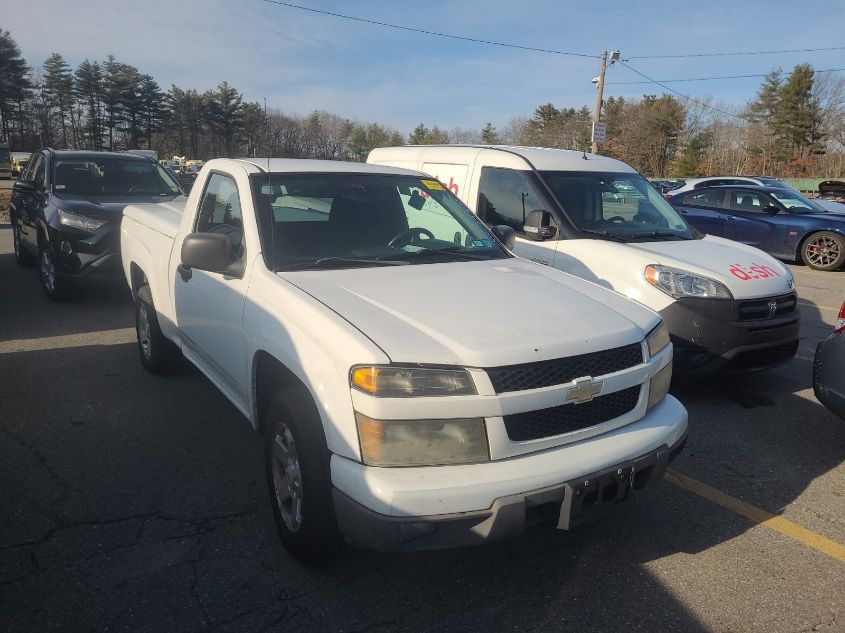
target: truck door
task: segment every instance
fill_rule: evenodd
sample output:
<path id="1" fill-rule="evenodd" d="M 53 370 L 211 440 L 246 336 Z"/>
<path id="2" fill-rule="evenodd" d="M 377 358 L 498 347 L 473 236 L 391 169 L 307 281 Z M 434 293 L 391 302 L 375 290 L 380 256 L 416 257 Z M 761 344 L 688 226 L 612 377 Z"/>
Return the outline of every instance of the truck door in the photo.
<path id="1" fill-rule="evenodd" d="M 248 348 L 242 322 L 248 284 L 248 272 L 241 278 L 194 269 L 190 269 L 188 274 L 173 267 L 177 323 L 185 341 L 186 353 L 202 367 L 245 408 L 248 401 Z M 243 223 L 240 200 L 248 199 L 248 192 L 239 192 L 234 179 L 221 173 L 212 173 L 208 179 L 200 200 L 199 209 L 193 230 L 199 233 L 213 233 L 226 235 L 243 257 Z"/>

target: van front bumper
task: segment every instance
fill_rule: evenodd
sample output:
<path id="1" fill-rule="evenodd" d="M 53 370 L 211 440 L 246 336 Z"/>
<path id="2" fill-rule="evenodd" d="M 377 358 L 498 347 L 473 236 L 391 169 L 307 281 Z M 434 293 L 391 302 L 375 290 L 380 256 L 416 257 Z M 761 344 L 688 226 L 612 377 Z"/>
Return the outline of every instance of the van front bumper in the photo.
<path id="1" fill-rule="evenodd" d="M 790 361 L 797 351 L 799 339 L 800 314 L 796 302 L 794 310 L 780 316 L 746 319 L 742 318 L 744 306 L 765 301 L 769 299 L 750 300 L 700 299 L 685 298 L 672 303 L 660 313 L 669 329 L 674 348 L 674 374 L 712 374 L 721 370 L 755 370 L 778 366 Z M 797 301 L 794 293 L 771 298 L 774 302 Z"/>
<path id="2" fill-rule="evenodd" d="M 404 551 L 472 545 L 517 536 L 532 522 L 544 520 L 566 530 L 603 513 L 652 482 L 660 479 L 670 461 L 681 452 L 687 436 L 687 414 L 685 408 L 670 395 L 639 421 L 598 436 L 532 454 L 481 464 L 431 467 L 374 468 L 334 455 L 331 464 L 335 512 L 340 530 L 349 540 L 379 551 Z"/>

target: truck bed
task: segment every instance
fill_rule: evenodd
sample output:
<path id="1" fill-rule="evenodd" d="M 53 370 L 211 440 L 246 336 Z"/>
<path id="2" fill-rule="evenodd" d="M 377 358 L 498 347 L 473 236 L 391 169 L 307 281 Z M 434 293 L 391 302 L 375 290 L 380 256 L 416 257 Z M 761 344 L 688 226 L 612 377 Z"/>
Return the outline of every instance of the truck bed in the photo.
<path id="1" fill-rule="evenodd" d="M 124 218 L 130 218 L 138 223 L 172 239 L 175 237 L 181 221 L 187 199 L 183 197 L 169 202 L 128 205 L 124 211 Z"/>

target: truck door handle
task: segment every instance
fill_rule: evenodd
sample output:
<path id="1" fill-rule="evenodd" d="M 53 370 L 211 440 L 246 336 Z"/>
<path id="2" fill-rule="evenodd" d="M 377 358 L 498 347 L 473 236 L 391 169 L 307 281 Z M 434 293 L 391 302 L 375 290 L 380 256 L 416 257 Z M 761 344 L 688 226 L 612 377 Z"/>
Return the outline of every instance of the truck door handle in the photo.
<path id="1" fill-rule="evenodd" d="M 192 275 L 192 271 L 190 267 L 187 267 L 182 264 L 177 265 L 177 270 L 183 281 L 183 282 L 187 282 L 191 279 Z"/>

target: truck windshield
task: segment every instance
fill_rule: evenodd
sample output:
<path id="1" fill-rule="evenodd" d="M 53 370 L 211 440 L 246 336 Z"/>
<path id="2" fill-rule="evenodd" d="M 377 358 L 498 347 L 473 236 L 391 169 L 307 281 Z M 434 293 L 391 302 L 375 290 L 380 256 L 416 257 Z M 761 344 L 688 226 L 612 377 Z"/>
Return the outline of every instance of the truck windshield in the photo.
<path id="1" fill-rule="evenodd" d="M 57 195 L 103 196 L 175 196 L 181 194 L 179 186 L 158 164 L 149 161 L 113 158 L 70 158 L 57 160 L 54 165 L 53 189 Z"/>
<path id="2" fill-rule="evenodd" d="M 642 177 L 635 173 L 603 172 L 564 172 L 549 171 L 540 173 L 578 230 L 588 233 L 595 233 L 629 241 L 688 240 L 697 237 L 684 220 L 662 196 Z"/>
<path id="3" fill-rule="evenodd" d="M 506 258 L 510 256 L 499 244 L 483 223 L 438 181 L 411 176 L 349 173 L 333 174 L 275 174 L 253 175 L 252 182 L 265 261 L 275 271 L 402 265 Z"/>

